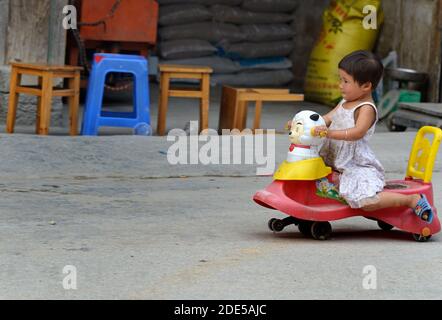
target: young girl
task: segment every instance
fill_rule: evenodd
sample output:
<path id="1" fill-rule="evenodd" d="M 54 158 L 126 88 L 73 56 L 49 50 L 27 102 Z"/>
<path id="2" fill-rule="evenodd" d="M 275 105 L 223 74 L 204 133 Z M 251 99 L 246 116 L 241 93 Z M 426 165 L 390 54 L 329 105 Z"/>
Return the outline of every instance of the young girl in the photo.
<path id="1" fill-rule="evenodd" d="M 372 99 L 372 92 L 378 84 L 383 74 L 383 66 L 380 60 L 373 54 L 367 51 L 356 51 L 343 58 L 339 64 L 340 88 L 343 99 L 334 109 L 324 116 L 327 125 L 314 128 L 315 135 L 326 135 L 327 138 L 319 153 L 327 165 L 332 167 L 335 172 L 334 179 L 340 194 L 352 208 L 361 208 L 367 211 L 372 211 L 390 207 L 405 206 L 412 208 L 418 216 L 430 223 L 433 216 L 432 209 L 425 196 L 417 194 L 407 195 L 383 191 L 385 184 L 385 178 L 384 169 L 369 146 L 368 142 L 375 130 L 375 126 L 378 119 L 377 109 Z"/>

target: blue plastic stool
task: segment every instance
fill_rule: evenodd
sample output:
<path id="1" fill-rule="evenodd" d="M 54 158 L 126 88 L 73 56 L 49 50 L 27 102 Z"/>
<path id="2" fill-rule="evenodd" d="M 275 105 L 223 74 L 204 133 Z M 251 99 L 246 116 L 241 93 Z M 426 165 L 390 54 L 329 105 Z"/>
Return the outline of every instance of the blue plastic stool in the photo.
<path id="1" fill-rule="evenodd" d="M 99 127 L 103 126 L 114 127 L 124 127 L 133 128 L 135 134 L 142 135 L 152 135 L 150 115 L 149 87 L 148 74 L 148 62 L 144 57 L 134 55 L 112 54 L 101 54 L 94 54 L 94 61 L 89 80 L 86 104 L 85 110 L 83 116 L 82 131 L 82 135 L 97 135 Z M 133 112 L 110 112 L 102 111 L 102 105 L 106 76 L 109 72 L 128 73 L 134 75 L 134 108 Z"/>

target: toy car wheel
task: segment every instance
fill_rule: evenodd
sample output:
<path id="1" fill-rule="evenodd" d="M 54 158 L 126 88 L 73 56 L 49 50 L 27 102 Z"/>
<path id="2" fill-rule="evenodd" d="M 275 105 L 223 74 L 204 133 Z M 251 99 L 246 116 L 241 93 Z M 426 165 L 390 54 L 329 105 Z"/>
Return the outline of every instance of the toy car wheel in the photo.
<path id="1" fill-rule="evenodd" d="M 413 237 L 415 241 L 420 242 L 424 242 L 428 241 L 431 237 L 433 235 L 424 236 L 420 234 L 412 234 Z"/>
<path id="2" fill-rule="evenodd" d="M 272 221 L 271 226 L 271 230 L 275 232 L 281 232 L 284 228 L 285 227 L 283 221 L 279 219 L 276 219 Z"/>
<path id="3" fill-rule="evenodd" d="M 271 218 L 268 222 L 268 228 L 272 231 L 274 231 L 272 226 L 273 222 L 277 220 L 276 218 Z"/>
<path id="4" fill-rule="evenodd" d="M 330 238 L 332 230 L 331 224 L 328 222 L 314 222 L 311 226 L 311 234 L 314 239 L 319 240 L 326 240 Z"/>
<path id="5" fill-rule="evenodd" d="M 312 236 L 311 231 L 311 226 L 313 222 L 307 221 L 303 221 L 298 224 L 298 228 L 301 233 L 302 234 L 307 237 L 311 237 Z"/>
<path id="6" fill-rule="evenodd" d="M 389 231 L 395 227 L 387 223 L 380 220 L 378 220 L 377 223 L 380 228 L 381 229 L 385 231 Z"/>

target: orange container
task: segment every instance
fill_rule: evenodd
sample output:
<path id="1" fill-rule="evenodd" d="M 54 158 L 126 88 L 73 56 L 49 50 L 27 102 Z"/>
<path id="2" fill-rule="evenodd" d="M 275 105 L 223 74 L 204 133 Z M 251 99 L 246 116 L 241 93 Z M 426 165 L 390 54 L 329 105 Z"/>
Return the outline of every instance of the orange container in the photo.
<path id="1" fill-rule="evenodd" d="M 96 26 L 81 26 L 81 37 L 86 40 L 148 43 L 153 45 L 156 43 L 157 35 L 158 11 L 158 2 L 149 0 L 122 0 L 113 17 L 106 20 L 106 28 L 103 24 Z M 81 7 L 81 22 L 95 22 L 104 18 L 109 14 L 116 0 L 82 0 Z"/>

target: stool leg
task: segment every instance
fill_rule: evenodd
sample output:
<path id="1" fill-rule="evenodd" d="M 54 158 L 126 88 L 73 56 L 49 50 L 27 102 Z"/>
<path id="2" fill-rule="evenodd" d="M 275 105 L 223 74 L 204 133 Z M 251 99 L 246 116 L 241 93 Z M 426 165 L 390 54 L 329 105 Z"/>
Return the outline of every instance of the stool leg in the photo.
<path id="1" fill-rule="evenodd" d="M 10 84 L 10 89 L 9 102 L 7 118 L 7 133 L 13 133 L 14 131 L 16 116 L 18 100 L 19 96 L 16 91 L 17 86 L 20 86 L 21 80 L 21 75 L 15 67 L 12 67 L 11 77 Z"/>
<path id="2" fill-rule="evenodd" d="M 134 75 L 134 113 L 136 118 L 138 122 L 136 125 L 137 127 L 142 124 L 146 124 L 150 127 L 151 126 L 150 109 L 150 95 L 148 70 L 148 66 L 146 62 L 140 62 L 139 73 Z M 137 133 L 137 128 L 135 128 L 135 133 Z"/>
<path id="3" fill-rule="evenodd" d="M 238 101 L 239 97 L 239 96 L 240 95 L 236 96 L 234 101 L 232 102 L 233 106 L 233 112 L 232 110 L 233 115 L 230 129 L 232 130 L 234 129 L 238 129 L 239 116 L 240 108 L 240 102 Z"/>
<path id="4" fill-rule="evenodd" d="M 158 115 L 157 134 L 161 136 L 165 134 L 166 126 L 166 119 L 168 106 L 168 102 L 170 83 L 170 77 L 169 73 L 165 72 L 161 74 L 160 95 L 160 99 Z"/>
<path id="5" fill-rule="evenodd" d="M 209 123 L 208 124 L 209 120 L 210 88 L 210 79 L 208 74 L 204 74 L 201 81 L 201 86 L 202 96 L 200 106 L 200 134 L 203 130 L 208 129 Z"/>
<path id="6" fill-rule="evenodd" d="M 237 119 L 235 127 L 236 128 L 241 131 L 243 131 L 245 128 L 247 124 L 247 115 L 248 101 L 240 101 L 238 102 L 237 113 Z"/>
<path id="7" fill-rule="evenodd" d="M 69 108 L 70 130 L 70 135 L 73 136 L 78 135 L 78 114 L 79 106 L 80 84 L 80 71 L 76 71 L 75 73 L 75 77 L 70 79 L 69 80 L 69 88 L 74 90 L 74 95 L 69 97 L 68 100 Z"/>
<path id="8" fill-rule="evenodd" d="M 38 134 L 39 134 L 40 123 L 41 119 L 41 100 L 42 102 L 41 96 L 38 96 L 37 99 L 36 116 L 35 133 Z M 38 84 L 41 91 L 41 93 L 43 88 L 42 85 L 43 82 L 42 77 L 38 77 Z"/>
<path id="9" fill-rule="evenodd" d="M 53 89 L 52 74 L 49 72 L 43 72 L 42 91 L 41 104 L 40 106 L 41 110 L 40 111 L 40 118 L 39 135 L 47 135 L 49 130 L 50 123 L 50 119 L 52 103 L 52 97 Z"/>
<path id="10" fill-rule="evenodd" d="M 260 128 L 260 124 L 262 108 L 262 101 L 256 101 L 255 110 L 255 114 L 253 130 L 254 131 Z"/>
<path id="11" fill-rule="evenodd" d="M 102 63 L 94 63 L 92 70 L 89 76 L 87 93 L 87 97 L 85 107 L 83 115 L 82 130 L 82 135 L 91 136 L 96 136 L 98 133 L 100 125 L 100 121 L 102 110 L 102 104 L 104 93 L 105 80 L 107 75 L 106 68 Z"/>

